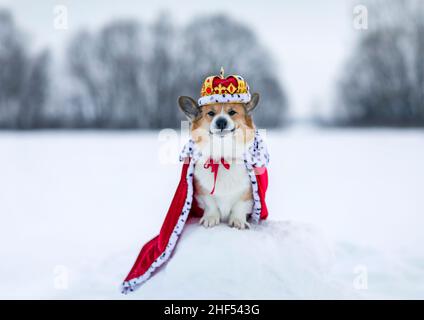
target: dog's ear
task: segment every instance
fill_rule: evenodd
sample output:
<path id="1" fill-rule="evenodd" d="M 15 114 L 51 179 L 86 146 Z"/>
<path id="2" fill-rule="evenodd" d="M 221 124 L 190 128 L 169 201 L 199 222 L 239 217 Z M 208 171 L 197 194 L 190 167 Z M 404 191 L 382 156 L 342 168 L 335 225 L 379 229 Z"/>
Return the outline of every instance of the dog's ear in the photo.
<path id="1" fill-rule="evenodd" d="M 245 106 L 247 113 L 250 114 L 256 107 L 259 101 L 259 94 L 257 93 L 253 93 L 251 97 L 251 98 L 250 102 L 246 103 Z"/>
<path id="2" fill-rule="evenodd" d="M 182 110 L 189 120 L 194 120 L 200 113 L 200 109 L 197 103 L 191 98 L 187 96 L 180 96 L 178 99 L 178 103 L 181 110 Z"/>

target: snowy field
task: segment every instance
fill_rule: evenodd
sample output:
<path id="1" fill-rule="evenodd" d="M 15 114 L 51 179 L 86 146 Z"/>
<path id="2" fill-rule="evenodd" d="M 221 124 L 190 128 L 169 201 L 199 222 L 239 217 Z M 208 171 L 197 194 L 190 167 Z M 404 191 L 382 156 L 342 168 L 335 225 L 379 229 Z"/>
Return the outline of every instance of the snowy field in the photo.
<path id="1" fill-rule="evenodd" d="M 104 298 L 108 299 L 191 298 L 366 298 L 424 298 L 424 130 L 334 130 L 292 129 L 268 132 L 267 141 L 271 157 L 269 190 L 267 196 L 270 218 L 266 223 L 246 231 L 233 230 L 224 225 L 206 231 L 194 223 L 188 225 L 173 257 L 165 267 L 137 291 L 127 296 L 120 295 L 119 286 L 129 270 L 141 246 L 158 232 L 179 178 L 180 165 L 160 162 L 158 158 L 163 151 L 157 133 L 126 132 L 122 133 L 71 132 L 0 133 L 0 298 Z"/>

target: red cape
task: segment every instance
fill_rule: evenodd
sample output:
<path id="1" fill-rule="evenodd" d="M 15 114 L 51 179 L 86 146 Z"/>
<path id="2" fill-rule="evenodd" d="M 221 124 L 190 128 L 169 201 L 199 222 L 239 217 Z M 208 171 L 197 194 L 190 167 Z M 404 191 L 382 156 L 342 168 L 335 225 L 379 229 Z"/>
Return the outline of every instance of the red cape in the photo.
<path id="1" fill-rule="evenodd" d="M 127 276 L 122 286 L 123 293 L 134 290 L 137 286 L 146 281 L 157 268 L 169 259 L 181 233 L 187 219 L 192 216 L 200 217 L 204 213 L 197 205 L 193 195 L 193 178 L 194 162 L 192 158 L 189 158 L 183 165 L 180 181 L 162 226 L 159 234 L 143 246 L 131 270 Z M 249 166 L 245 160 L 249 171 L 255 204 L 253 208 L 252 219 L 256 221 L 267 218 L 268 212 L 265 200 L 265 196 L 268 185 L 268 176 L 266 167 L 261 167 Z"/>

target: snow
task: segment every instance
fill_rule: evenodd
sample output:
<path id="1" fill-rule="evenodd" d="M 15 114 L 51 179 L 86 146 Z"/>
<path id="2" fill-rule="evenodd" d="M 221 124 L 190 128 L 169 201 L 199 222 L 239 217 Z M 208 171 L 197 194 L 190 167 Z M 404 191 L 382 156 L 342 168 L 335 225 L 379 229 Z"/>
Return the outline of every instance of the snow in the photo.
<path id="1" fill-rule="evenodd" d="M 181 165 L 157 160 L 163 149 L 157 132 L 79 132 L 0 133 L 0 215 L 0 298 L 104 298 L 108 299 L 199 298 L 424 298 L 424 237 L 423 233 L 424 191 L 424 132 L 417 130 L 338 130 L 294 129 L 268 132 L 267 141 L 271 156 L 269 192 L 267 196 L 270 218 L 266 223 L 246 231 L 235 230 L 223 225 L 207 230 L 194 223 L 187 226 L 170 262 L 134 293 L 126 296 L 120 294 L 119 287 L 143 244 L 157 233 L 179 179 Z M 357 287 L 358 275 L 367 275 L 367 288 Z"/>
<path id="2" fill-rule="evenodd" d="M 215 228 L 203 229 L 194 220 L 186 229 L 173 257 L 163 271 L 158 273 L 155 280 L 147 282 L 137 293 L 138 298 L 193 299 L 240 299 L 323 298 L 346 296 L 345 288 L 327 277 L 333 258 L 333 250 L 320 233 L 311 226 L 289 222 L 268 221 L 247 231 L 241 231 L 222 224 Z"/>

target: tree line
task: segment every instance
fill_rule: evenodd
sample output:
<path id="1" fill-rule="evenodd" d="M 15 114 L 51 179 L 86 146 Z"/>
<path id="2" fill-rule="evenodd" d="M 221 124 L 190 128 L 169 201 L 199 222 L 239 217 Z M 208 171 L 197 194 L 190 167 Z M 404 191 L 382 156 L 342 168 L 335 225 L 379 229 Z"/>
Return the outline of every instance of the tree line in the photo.
<path id="1" fill-rule="evenodd" d="M 153 23 L 148 25 L 136 20 L 114 20 L 96 32 L 78 31 L 67 44 L 64 62 L 60 68 L 55 67 L 52 53 L 48 49 L 35 53 L 27 45 L 27 36 L 16 24 L 10 11 L 2 10 L 0 14 L 0 127 L 10 129 L 31 129 L 52 128 L 151 129 L 179 126 L 183 117 L 177 106 L 177 98 L 181 95 L 199 96 L 201 84 L 207 75 L 218 74 L 222 64 L 228 74 L 235 73 L 243 75 L 254 90 L 262 94 L 261 111 L 256 114 L 258 125 L 268 127 L 277 127 L 283 124 L 287 108 L 286 94 L 275 70 L 271 56 L 250 28 L 223 15 L 215 15 L 195 19 L 182 28 L 172 24 L 172 17 L 161 13 Z"/>
<path id="2" fill-rule="evenodd" d="M 424 2 L 419 0 L 411 0 L 389 1 L 374 0 L 365 2 L 369 17 L 369 29 L 358 32 L 358 40 L 354 49 L 343 70 L 338 87 L 338 99 L 335 111 L 337 116 L 335 120 L 338 124 L 344 125 L 367 126 L 424 126 Z"/>
<path id="3" fill-rule="evenodd" d="M 29 46 L 28 35 L 17 26 L 10 11 L 2 9 L 0 13 L 0 129 L 72 128 L 127 129 L 153 129 L 178 126 L 183 118 L 175 102 L 180 95 L 199 96 L 201 83 L 207 75 L 217 74 L 223 65 L 227 74 L 237 73 L 245 77 L 254 91 L 261 93 L 261 105 L 254 117 L 259 126 L 269 128 L 282 126 L 287 120 L 288 106 L 286 92 L 275 67 L 275 62 L 256 34 L 247 26 L 224 15 L 213 15 L 196 18 L 184 26 L 176 26 L 169 15 L 161 14 L 149 25 L 137 20 L 114 20 L 94 32 L 79 30 L 66 45 L 65 56 L 58 59 L 48 48 L 37 52 Z M 358 31 L 353 51 L 340 71 L 339 81 L 335 84 L 336 98 L 330 123 L 343 126 L 424 126 L 424 2 L 420 0 L 385 1 L 381 0 L 363 0 L 369 15 L 369 26 L 367 30 Z"/>

